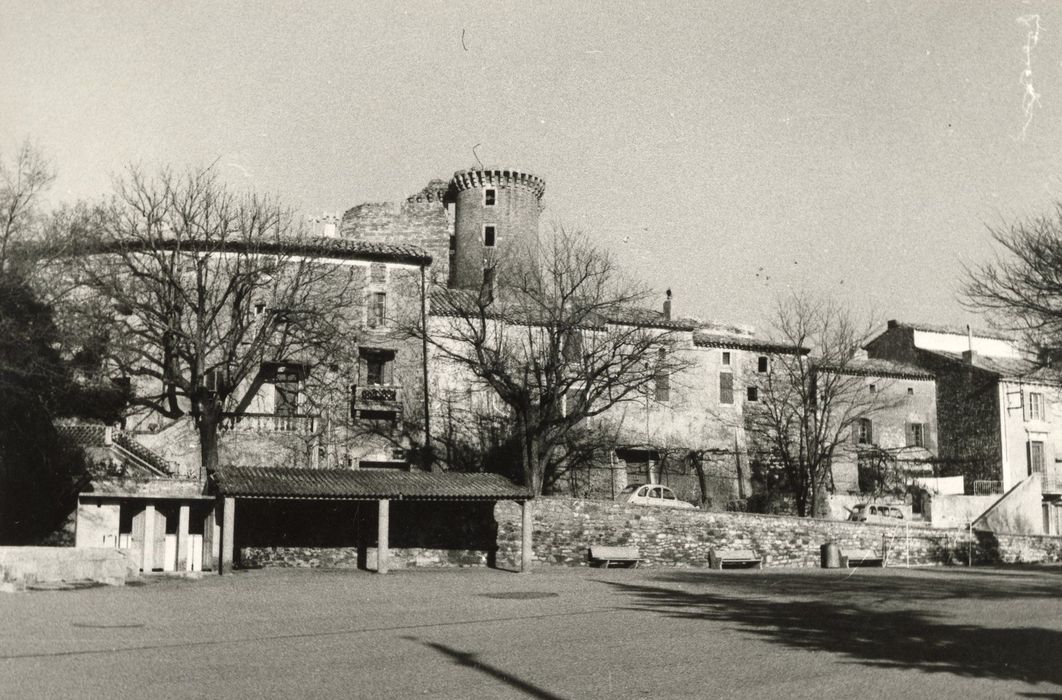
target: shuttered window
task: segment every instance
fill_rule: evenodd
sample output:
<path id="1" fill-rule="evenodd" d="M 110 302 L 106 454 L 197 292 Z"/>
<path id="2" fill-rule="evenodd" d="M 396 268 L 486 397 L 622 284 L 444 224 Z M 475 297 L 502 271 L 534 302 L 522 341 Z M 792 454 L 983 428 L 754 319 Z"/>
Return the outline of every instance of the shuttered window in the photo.
<path id="1" fill-rule="evenodd" d="M 722 404 L 734 404 L 733 387 L 733 373 L 725 372 L 719 374 L 719 402 Z"/>

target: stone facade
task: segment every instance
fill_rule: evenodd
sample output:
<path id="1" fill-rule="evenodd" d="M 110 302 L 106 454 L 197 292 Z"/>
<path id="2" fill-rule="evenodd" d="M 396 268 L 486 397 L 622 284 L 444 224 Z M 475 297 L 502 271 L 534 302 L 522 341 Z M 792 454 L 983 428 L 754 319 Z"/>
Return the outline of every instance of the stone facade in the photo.
<path id="1" fill-rule="evenodd" d="M 450 241 L 454 228 L 454 209 L 452 197 L 448 193 L 449 183 L 441 179 L 433 179 L 419 192 L 408 197 L 404 202 L 364 203 L 350 208 L 343 214 L 339 229 L 339 237 L 378 243 L 400 243 L 416 245 L 429 253 L 432 258 L 432 271 L 436 282 L 445 284 L 449 276 L 449 261 Z"/>

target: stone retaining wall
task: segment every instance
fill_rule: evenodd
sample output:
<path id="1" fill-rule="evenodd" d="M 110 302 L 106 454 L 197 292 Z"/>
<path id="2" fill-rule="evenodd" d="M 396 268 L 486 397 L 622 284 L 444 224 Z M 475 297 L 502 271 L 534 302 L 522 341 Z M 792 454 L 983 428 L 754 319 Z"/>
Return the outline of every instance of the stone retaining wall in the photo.
<path id="1" fill-rule="evenodd" d="M 587 566 L 587 548 L 592 545 L 634 545 L 649 566 L 707 566 L 710 549 L 750 549 L 766 557 L 766 566 L 811 567 L 820 566 L 820 546 L 831 541 L 842 549 L 865 549 L 888 552 L 888 560 L 895 564 L 928 565 L 953 563 L 966 564 L 971 558 L 974 564 L 1021 561 L 1062 561 L 1062 537 L 998 535 L 917 526 L 870 524 L 751 514 L 655 509 L 627 506 L 612 502 L 559 498 L 538 498 L 534 503 L 534 560 L 555 565 Z M 494 508 L 498 527 L 498 560 L 505 563 L 519 561 L 520 514 L 518 505 L 502 501 Z"/>
<path id="2" fill-rule="evenodd" d="M 62 582 L 89 581 L 113 585 L 124 585 L 127 579 L 138 578 L 138 567 L 124 551 L 108 548 L 36 547 L 0 546 L 0 589 L 17 590 L 36 584 Z"/>
<path id="3" fill-rule="evenodd" d="M 262 567 L 305 568 L 376 569 L 377 549 L 372 547 L 245 547 L 240 549 L 239 560 L 241 567 L 252 568 Z M 493 553 L 481 550 L 467 549 L 399 548 L 390 550 L 389 564 L 390 568 L 485 566 L 493 562 Z"/>

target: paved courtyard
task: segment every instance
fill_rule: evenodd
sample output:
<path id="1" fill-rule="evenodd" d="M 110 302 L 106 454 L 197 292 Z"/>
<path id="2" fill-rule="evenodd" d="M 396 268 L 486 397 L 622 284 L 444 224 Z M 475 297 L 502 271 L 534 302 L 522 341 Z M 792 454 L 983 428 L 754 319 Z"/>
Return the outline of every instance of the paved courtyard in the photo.
<path id="1" fill-rule="evenodd" d="M 472 698 L 865 697 L 1062 697 L 1062 568 L 1037 569 L 803 570 L 760 571 L 541 569 L 528 576 L 493 570 L 399 571 L 383 577 L 360 571 L 261 570 L 195 580 L 164 578 L 133 587 L 0 594 L 0 694 L 4 697 L 392 697 Z"/>

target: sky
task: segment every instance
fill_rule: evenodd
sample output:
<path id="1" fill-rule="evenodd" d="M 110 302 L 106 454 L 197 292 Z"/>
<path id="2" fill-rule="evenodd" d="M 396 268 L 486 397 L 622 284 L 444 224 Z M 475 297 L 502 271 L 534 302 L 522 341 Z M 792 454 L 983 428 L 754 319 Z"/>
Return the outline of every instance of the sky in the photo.
<path id="1" fill-rule="evenodd" d="M 584 229 L 659 293 L 672 288 L 676 314 L 763 327 L 774 299 L 798 288 L 843 299 L 858 316 L 949 324 L 984 323 L 960 304 L 963 270 L 992 256 L 988 228 L 1051 212 L 1062 191 L 1062 2 L 892 2 L 416 3 L 16 2 L 0 0 L 0 157 L 28 138 L 48 154 L 58 172 L 50 203 L 99 197 L 127 164 L 217 167 L 232 183 L 281 196 L 307 213 L 341 212 L 361 202 L 402 200 L 429 182 L 480 162 L 533 172 L 547 180 L 542 225 Z"/>

